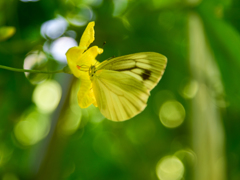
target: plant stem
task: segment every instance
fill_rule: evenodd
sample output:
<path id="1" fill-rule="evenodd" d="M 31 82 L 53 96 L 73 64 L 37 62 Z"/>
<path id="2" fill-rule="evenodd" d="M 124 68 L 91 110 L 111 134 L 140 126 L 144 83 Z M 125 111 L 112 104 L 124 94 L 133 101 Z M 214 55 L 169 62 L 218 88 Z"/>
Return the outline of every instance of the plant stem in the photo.
<path id="1" fill-rule="evenodd" d="M 22 69 L 14 68 L 1 65 L 0 64 L 0 68 L 3 69 L 4 69 L 17 72 L 23 72 L 38 73 L 50 74 L 59 73 L 64 73 L 63 69 L 55 71 L 48 71 L 36 70 Z"/>

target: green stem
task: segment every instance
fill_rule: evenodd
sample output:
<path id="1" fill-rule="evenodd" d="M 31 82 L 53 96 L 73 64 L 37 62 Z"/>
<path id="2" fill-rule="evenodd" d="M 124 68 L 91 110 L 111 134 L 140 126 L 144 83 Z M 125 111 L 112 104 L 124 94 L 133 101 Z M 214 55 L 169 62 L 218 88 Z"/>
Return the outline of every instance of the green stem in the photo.
<path id="1" fill-rule="evenodd" d="M 22 69 L 14 68 L 1 65 L 0 64 L 0 68 L 12 71 L 19 72 L 23 72 L 38 73 L 50 74 L 59 73 L 64 73 L 63 69 L 55 71 L 48 71 L 36 70 Z"/>

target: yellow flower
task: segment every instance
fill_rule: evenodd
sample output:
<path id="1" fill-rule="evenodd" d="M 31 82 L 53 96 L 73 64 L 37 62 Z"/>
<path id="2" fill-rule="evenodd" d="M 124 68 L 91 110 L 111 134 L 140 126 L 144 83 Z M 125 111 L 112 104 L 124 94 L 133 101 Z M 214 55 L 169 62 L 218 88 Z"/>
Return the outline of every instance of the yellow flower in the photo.
<path id="1" fill-rule="evenodd" d="M 103 49 L 99 48 L 98 46 L 94 46 L 88 49 L 89 45 L 94 41 L 94 33 L 95 35 L 94 28 L 95 22 L 90 22 L 86 28 L 82 36 L 78 47 L 73 47 L 68 50 L 66 54 L 67 58 L 68 65 L 74 76 L 75 76 L 80 79 L 80 88 L 78 94 L 78 103 L 81 108 L 85 108 L 92 104 L 96 105 L 97 106 L 96 100 L 92 89 L 92 84 L 89 75 L 89 69 L 91 65 L 96 65 L 97 61 L 95 59 L 97 55 L 102 53 Z"/>

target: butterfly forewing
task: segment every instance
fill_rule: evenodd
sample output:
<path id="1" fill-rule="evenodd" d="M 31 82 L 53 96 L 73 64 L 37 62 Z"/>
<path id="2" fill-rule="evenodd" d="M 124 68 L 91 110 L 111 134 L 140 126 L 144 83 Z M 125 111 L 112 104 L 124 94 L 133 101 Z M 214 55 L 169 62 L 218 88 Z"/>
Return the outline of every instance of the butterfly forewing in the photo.
<path id="1" fill-rule="evenodd" d="M 97 69 L 105 69 L 117 71 L 130 75 L 135 78 L 142 82 L 148 90 L 150 90 L 154 88 L 161 78 L 164 72 L 166 65 L 167 61 L 166 57 L 158 53 L 152 52 L 142 52 L 140 53 L 136 53 L 134 54 L 117 57 L 107 61 L 105 61 L 98 66 Z"/>

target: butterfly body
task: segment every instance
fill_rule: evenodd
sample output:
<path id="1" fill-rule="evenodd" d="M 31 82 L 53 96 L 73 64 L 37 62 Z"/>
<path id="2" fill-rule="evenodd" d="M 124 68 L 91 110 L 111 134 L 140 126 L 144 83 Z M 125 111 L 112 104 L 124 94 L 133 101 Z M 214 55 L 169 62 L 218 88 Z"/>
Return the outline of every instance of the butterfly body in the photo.
<path id="1" fill-rule="evenodd" d="M 91 65 L 89 69 L 89 76 L 91 81 L 92 81 L 94 76 L 96 72 L 96 66 L 95 65 Z"/>

